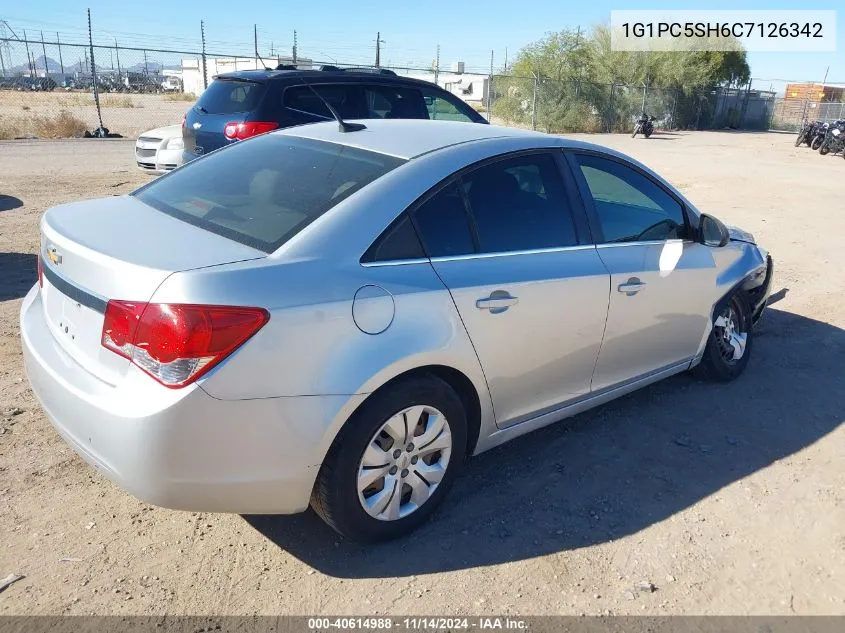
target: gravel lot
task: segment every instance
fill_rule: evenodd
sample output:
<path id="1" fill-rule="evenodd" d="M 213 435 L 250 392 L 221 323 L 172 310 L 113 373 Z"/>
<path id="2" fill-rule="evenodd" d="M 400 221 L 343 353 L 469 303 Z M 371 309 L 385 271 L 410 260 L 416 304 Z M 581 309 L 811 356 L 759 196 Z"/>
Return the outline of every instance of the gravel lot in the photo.
<path id="1" fill-rule="evenodd" d="M 125 138 L 135 138 L 149 129 L 180 123 L 185 112 L 192 106 L 194 101 L 175 101 L 163 94 L 138 94 L 104 93 L 100 95 L 103 126 Z M 54 117 L 64 110 L 83 121 L 90 132 L 100 125 L 92 92 L 21 92 L 0 90 L 0 120 L 35 117 Z M 20 133 L 32 133 L 23 124 Z M 33 173 L 38 168 L 30 168 Z"/>
<path id="2" fill-rule="evenodd" d="M 0 614 L 377 614 L 845 614 L 845 294 L 843 181 L 845 160 L 792 147 L 792 135 L 707 132 L 658 135 L 649 140 L 618 135 L 588 137 L 633 155 L 663 173 L 703 209 L 754 233 L 776 258 L 775 300 L 759 329 L 754 355 L 744 377 L 730 385 L 710 385 L 682 375 L 490 452 L 474 460 L 433 522 L 406 540 L 367 549 L 341 540 L 310 513 L 295 517 L 248 517 L 184 513 L 151 507 L 123 493 L 75 456 L 48 424 L 23 376 L 18 325 L 19 300 L 35 280 L 39 217 L 46 208 L 65 201 L 127 193 L 148 178 L 134 169 L 131 141 L 3 142 L 0 150 L 0 579 L 13 572 L 26 577 L 0 593 Z M 637 589 L 642 581 L 654 584 L 655 591 Z"/>

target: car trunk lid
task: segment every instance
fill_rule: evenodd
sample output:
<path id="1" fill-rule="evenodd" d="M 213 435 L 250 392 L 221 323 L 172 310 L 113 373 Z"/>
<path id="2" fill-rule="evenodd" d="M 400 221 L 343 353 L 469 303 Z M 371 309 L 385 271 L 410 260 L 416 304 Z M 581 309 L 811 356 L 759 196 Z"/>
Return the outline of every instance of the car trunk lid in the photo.
<path id="1" fill-rule="evenodd" d="M 110 299 L 148 302 L 164 279 L 175 272 L 264 257 L 265 253 L 200 229 L 162 213 L 131 197 L 123 196 L 68 204 L 48 210 L 41 222 L 41 253 L 43 270 L 42 305 L 53 336 L 66 353 L 92 374 L 111 384 L 116 384 L 126 372 L 129 361 L 102 347 L 101 338 L 105 306 Z"/>

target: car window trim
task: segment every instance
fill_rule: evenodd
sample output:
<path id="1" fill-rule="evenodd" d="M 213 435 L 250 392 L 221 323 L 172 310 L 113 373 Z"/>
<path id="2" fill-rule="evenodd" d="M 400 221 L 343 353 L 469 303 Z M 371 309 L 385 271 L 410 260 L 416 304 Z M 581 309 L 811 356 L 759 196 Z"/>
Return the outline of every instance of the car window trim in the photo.
<path id="1" fill-rule="evenodd" d="M 591 149 L 581 149 L 563 148 L 562 153 L 574 177 L 587 217 L 594 242 L 598 246 L 620 246 L 658 244 L 671 241 L 694 242 L 692 238 L 694 231 L 686 204 L 673 192 L 668 189 L 639 166 L 614 155 Z M 590 189 L 577 160 L 578 155 L 595 156 L 599 158 L 614 162 L 630 169 L 644 177 L 680 205 L 685 224 L 687 237 L 680 240 L 674 238 L 667 240 L 644 240 L 624 242 L 605 242 L 604 234 Z"/>

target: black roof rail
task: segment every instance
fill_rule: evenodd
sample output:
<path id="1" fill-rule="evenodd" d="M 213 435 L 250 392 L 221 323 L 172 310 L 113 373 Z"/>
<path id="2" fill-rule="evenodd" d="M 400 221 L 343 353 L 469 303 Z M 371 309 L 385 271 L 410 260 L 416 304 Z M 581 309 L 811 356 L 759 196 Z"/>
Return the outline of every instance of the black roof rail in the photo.
<path id="1" fill-rule="evenodd" d="M 354 72 L 367 73 L 387 75 L 394 76 L 398 76 L 395 72 L 389 69 L 368 67 L 350 67 L 343 70 L 350 72 Z"/>
<path id="2" fill-rule="evenodd" d="M 298 66 L 291 64 L 281 64 L 281 63 L 276 66 L 275 70 L 298 70 Z"/>
<path id="3" fill-rule="evenodd" d="M 344 70 L 340 68 L 340 67 L 332 65 L 321 65 L 318 69 L 319 71 L 334 72 L 338 72 Z"/>

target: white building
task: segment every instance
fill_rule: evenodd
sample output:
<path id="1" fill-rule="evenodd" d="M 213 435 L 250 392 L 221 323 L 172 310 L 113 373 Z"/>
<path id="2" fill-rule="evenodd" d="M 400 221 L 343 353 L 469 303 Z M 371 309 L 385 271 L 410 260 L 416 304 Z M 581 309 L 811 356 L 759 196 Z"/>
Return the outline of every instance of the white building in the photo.
<path id="1" fill-rule="evenodd" d="M 465 101 L 471 104 L 480 104 L 485 103 L 489 78 L 483 75 L 472 75 L 463 73 L 463 61 L 452 64 L 451 72 L 438 72 L 436 81 L 437 85 Z M 434 71 L 428 72 L 399 72 L 403 76 L 435 83 L 435 76 Z"/>
<path id="2" fill-rule="evenodd" d="M 289 57 L 257 58 L 218 58 L 206 57 L 206 81 L 210 84 L 214 76 L 228 72 L 269 68 L 273 69 L 280 64 L 293 64 L 293 59 Z M 203 67 L 201 58 L 182 58 L 181 63 L 181 75 L 185 93 L 193 94 L 197 96 L 203 92 L 205 84 L 203 77 Z M 296 66 L 301 69 L 312 69 L 312 59 L 298 58 Z"/>

